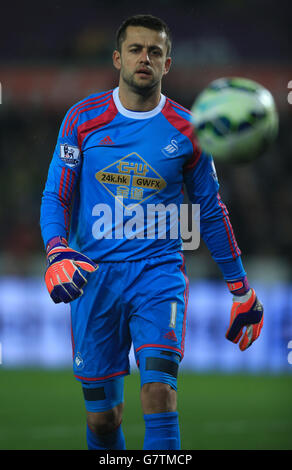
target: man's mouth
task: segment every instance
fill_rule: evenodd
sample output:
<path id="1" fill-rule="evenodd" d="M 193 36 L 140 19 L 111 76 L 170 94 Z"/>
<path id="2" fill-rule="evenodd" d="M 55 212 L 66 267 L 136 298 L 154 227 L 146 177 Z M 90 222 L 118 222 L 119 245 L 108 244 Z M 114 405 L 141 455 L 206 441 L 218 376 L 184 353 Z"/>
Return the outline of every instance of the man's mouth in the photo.
<path id="1" fill-rule="evenodd" d="M 149 76 L 151 75 L 151 71 L 147 69 L 143 68 L 141 68 L 139 69 L 135 72 L 141 76 Z"/>

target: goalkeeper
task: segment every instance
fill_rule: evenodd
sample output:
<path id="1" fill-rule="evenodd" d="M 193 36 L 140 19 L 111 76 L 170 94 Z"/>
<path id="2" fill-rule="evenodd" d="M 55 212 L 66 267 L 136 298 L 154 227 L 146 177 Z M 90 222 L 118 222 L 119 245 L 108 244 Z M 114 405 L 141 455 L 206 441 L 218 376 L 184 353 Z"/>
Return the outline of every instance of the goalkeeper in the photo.
<path id="1" fill-rule="evenodd" d="M 184 352 L 188 295 L 188 283 L 180 237 L 171 237 L 171 226 L 168 220 L 165 237 L 161 237 L 157 231 L 146 237 L 149 225 L 145 219 L 129 219 L 129 212 L 120 225 L 118 218 L 109 215 L 121 211 L 145 212 L 150 204 L 172 204 L 179 208 L 183 201 L 183 184 L 187 190 L 191 202 L 200 205 L 201 233 L 233 296 L 230 322 L 225 336 L 245 351 L 259 336 L 263 322 L 263 310 L 253 288 L 249 287 L 227 209 L 219 195 L 219 186 L 212 157 L 201 151 L 193 134 L 189 111 L 161 93 L 161 81 L 171 67 L 171 40 L 168 27 L 163 21 L 150 15 L 138 15 L 125 20 L 118 31 L 116 49 L 113 54 L 113 65 L 119 72 L 119 83 L 116 88 L 89 96 L 70 108 L 62 122 L 55 151 L 50 166 L 41 204 L 41 229 L 48 260 L 45 279 L 48 290 L 54 302 L 70 302 L 71 310 L 73 360 L 74 375 L 82 386 L 87 416 L 87 449 L 126 449 L 122 426 L 124 377 L 129 373 L 129 353 L 132 343 L 141 379 L 141 401 L 145 424 L 144 450 L 180 449 L 179 419 L 177 409 L 177 374 Z M 128 237 L 130 221 L 132 236 Z"/>

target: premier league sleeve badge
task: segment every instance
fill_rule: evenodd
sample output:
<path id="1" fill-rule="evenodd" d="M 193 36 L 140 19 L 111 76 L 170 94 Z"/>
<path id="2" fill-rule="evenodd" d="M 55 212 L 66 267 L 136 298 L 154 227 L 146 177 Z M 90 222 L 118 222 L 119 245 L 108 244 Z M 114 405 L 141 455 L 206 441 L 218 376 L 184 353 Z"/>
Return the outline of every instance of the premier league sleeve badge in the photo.
<path id="1" fill-rule="evenodd" d="M 68 166 L 72 168 L 78 166 L 81 160 L 81 153 L 79 148 L 75 146 L 72 146 L 68 144 L 61 144 L 60 147 L 60 157 L 63 162 Z"/>

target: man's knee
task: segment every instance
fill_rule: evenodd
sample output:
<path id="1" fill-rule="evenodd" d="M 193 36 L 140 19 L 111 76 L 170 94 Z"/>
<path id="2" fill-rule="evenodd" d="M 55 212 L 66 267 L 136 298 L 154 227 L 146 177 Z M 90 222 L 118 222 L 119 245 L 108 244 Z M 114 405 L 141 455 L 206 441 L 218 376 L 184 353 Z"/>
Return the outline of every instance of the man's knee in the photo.
<path id="1" fill-rule="evenodd" d="M 171 412 L 176 411 L 176 401 L 177 379 L 178 369 L 180 360 L 180 356 L 173 352 L 148 348 L 145 348 L 140 351 L 138 356 L 141 384 L 141 400 L 144 413 L 154 413 Z"/>
<path id="2" fill-rule="evenodd" d="M 82 386 L 87 414 L 87 422 L 90 429 L 97 434 L 106 434 L 111 432 L 117 428 L 121 422 L 123 409 L 123 377 L 112 380 L 98 383 L 99 384 L 83 381 Z"/>
<path id="3" fill-rule="evenodd" d="M 93 412 L 87 411 L 87 422 L 90 429 L 96 434 L 100 435 L 104 434 L 108 434 L 112 432 L 117 429 L 121 422 L 122 421 L 123 405 L 121 402 L 120 404 L 109 410 L 100 412 Z"/>
<path id="4" fill-rule="evenodd" d="M 141 392 L 141 400 L 144 413 L 153 413 L 172 412 L 176 411 L 177 401 L 177 396 L 176 392 L 169 384 L 156 382 L 149 383 L 145 383 L 142 387 Z"/>

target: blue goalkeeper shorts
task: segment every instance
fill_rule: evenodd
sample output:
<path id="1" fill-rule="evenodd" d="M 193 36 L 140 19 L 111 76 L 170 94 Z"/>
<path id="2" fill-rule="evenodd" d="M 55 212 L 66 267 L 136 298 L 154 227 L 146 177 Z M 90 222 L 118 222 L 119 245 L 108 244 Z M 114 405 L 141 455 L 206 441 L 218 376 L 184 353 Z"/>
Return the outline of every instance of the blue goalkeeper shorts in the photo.
<path id="1" fill-rule="evenodd" d="M 185 263 L 182 254 L 175 253 L 137 261 L 109 262 L 100 263 L 96 272 L 90 274 L 86 273 L 88 283 L 84 288 L 84 294 L 79 298 L 71 302 L 71 313 L 73 360 L 73 369 L 75 377 L 80 381 L 93 382 L 104 381 L 130 374 L 129 353 L 132 343 L 134 349 L 136 362 L 139 366 L 139 356 L 146 348 L 177 353 L 180 361 L 184 354 L 184 348 L 186 325 L 186 315 L 188 296 L 188 279 L 185 272 Z"/>

